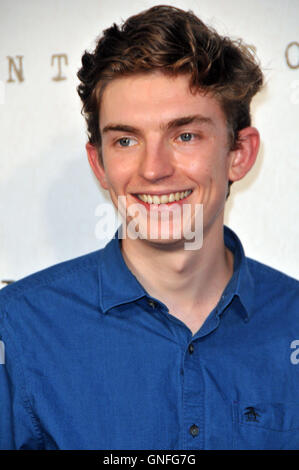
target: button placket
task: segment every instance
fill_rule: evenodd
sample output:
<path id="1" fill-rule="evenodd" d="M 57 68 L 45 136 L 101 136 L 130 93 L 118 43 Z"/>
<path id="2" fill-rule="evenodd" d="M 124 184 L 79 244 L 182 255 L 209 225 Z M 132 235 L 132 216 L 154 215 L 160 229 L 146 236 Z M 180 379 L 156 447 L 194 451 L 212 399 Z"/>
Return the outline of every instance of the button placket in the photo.
<path id="1" fill-rule="evenodd" d="M 204 448 L 203 436 L 203 432 L 201 429 L 203 425 L 203 396 L 201 384 L 202 384 L 202 379 L 199 361 L 200 359 L 196 353 L 197 342 L 192 341 L 188 345 L 185 354 L 184 380 L 183 384 L 184 390 L 184 437 L 184 444 L 186 449 L 199 450 Z"/>

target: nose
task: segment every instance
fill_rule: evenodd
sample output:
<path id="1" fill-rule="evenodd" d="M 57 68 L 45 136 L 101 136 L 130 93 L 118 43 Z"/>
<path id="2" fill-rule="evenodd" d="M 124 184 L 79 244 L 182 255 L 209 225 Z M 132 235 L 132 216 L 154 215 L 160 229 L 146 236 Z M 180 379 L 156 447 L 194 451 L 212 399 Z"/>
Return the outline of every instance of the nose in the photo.
<path id="1" fill-rule="evenodd" d="M 145 179 L 152 182 L 158 181 L 164 178 L 172 176 L 174 172 L 174 165 L 172 153 L 171 148 L 167 146 L 167 144 L 163 142 L 151 142 L 146 144 L 142 153 L 140 160 L 139 171 L 139 175 Z"/>

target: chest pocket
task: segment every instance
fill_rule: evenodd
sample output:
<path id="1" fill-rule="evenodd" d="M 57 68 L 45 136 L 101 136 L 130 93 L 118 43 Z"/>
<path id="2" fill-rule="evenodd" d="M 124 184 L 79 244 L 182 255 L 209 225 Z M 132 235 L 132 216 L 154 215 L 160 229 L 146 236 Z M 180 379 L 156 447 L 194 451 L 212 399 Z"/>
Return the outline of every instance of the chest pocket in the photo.
<path id="1" fill-rule="evenodd" d="M 299 400 L 298 403 L 271 403 L 261 402 L 257 403 L 247 402 L 233 402 L 233 449 L 263 450 L 290 449 L 299 449 Z"/>

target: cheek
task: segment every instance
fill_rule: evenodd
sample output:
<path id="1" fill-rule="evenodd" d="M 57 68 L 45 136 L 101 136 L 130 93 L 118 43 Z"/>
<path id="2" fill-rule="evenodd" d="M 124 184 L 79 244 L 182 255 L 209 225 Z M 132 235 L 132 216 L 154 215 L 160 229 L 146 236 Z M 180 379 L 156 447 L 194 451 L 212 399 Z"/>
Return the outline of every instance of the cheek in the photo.
<path id="1" fill-rule="evenodd" d="M 105 169 L 106 180 L 109 187 L 120 190 L 126 186 L 130 179 L 131 172 L 129 167 L 123 163 L 111 160 L 108 162 L 106 162 Z"/>
<path id="2" fill-rule="evenodd" d="M 211 159 L 204 159 L 202 158 L 189 164 L 187 168 L 185 168 L 186 173 L 188 173 L 189 178 L 198 183 L 207 184 L 212 181 L 216 179 L 218 180 L 220 176 L 224 169 L 219 167 L 219 163 Z"/>
<path id="3" fill-rule="evenodd" d="M 211 177 L 220 181 L 221 180 L 226 180 L 228 176 L 229 164 L 229 160 L 227 152 L 222 151 L 217 153 L 216 153 L 211 160 L 207 161 L 206 166 L 207 173 L 209 173 Z"/>

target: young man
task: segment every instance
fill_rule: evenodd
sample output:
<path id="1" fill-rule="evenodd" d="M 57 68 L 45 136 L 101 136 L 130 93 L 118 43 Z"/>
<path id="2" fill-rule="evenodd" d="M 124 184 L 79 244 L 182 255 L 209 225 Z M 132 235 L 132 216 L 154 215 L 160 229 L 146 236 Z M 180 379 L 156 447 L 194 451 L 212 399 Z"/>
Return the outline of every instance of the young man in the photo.
<path id="1" fill-rule="evenodd" d="M 297 358 L 299 306 L 297 281 L 271 268 L 245 257 L 241 242 L 231 230 L 223 226 L 224 205 L 232 183 L 244 177 L 254 164 L 259 149 L 259 133 L 251 124 L 249 107 L 251 99 L 262 86 L 262 73 L 251 52 L 245 45 L 220 36 L 191 13 L 167 6 L 157 6 L 128 19 L 120 28 L 115 25 L 105 31 L 94 51 L 83 55 L 79 91 L 88 127 L 87 155 L 94 173 L 124 217 L 123 228 L 128 229 L 123 239 L 120 232 L 101 250 L 47 269 L 15 283 L 0 292 L 0 337 L 3 349 L 0 373 L 0 448 L 23 449 L 299 449 L 299 403 L 296 397 L 299 384 Z M 202 236 L 202 246 L 191 245 L 199 232 Z M 138 222 L 131 230 L 137 208 Z"/>

